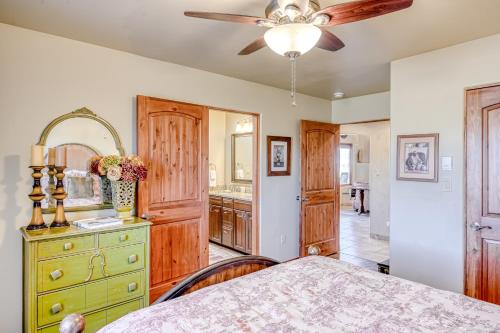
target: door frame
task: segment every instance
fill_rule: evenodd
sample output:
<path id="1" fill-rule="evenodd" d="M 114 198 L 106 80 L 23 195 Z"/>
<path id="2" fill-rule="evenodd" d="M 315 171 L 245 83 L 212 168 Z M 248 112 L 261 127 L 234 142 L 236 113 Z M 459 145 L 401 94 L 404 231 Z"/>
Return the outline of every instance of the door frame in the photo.
<path id="1" fill-rule="evenodd" d="M 473 246 L 476 242 L 477 232 L 472 232 L 468 222 L 468 210 L 470 205 L 467 200 L 468 190 L 468 182 L 469 166 L 467 162 L 468 154 L 467 144 L 468 136 L 468 130 L 470 125 L 468 121 L 468 111 L 467 96 L 469 91 L 494 87 L 500 87 L 500 82 L 495 82 L 497 83 L 484 84 L 466 87 L 464 90 L 464 111 L 463 115 L 464 119 L 464 158 L 463 162 L 464 170 L 463 178 L 464 186 L 464 211 L 463 209 L 464 219 L 463 224 L 465 232 L 464 239 L 465 237 L 464 252 L 464 280 L 463 284 L 464 290 L 464 294 L 470 297 L 477 298 L 481 297 L 482 293 L 481 283 L 482 285 L 481 277 L 478 277 L 476 271 L 472 274 L 470 274 L 469 267 L 469 262 L 474 260 L 470 256 L 470 252 L 474 250 Z M 470 264 L 475 266 L 478 264 Z"/>
<path id="2" fill-rule="evenodd" d="M 252 255 L 260 255 L 260 233 L 259 235 L 260 227 L 260 187 L 260 113 L 249 112 L 206 105 L 209 111 L 211 110 L 232 113 L 240 114 L 253 117 L 253 124 L 252 159 L 253 163 L 252 170 L 253 174 L 252 185 Z M 208 122 L 210 125 L 210 116 Z"/>

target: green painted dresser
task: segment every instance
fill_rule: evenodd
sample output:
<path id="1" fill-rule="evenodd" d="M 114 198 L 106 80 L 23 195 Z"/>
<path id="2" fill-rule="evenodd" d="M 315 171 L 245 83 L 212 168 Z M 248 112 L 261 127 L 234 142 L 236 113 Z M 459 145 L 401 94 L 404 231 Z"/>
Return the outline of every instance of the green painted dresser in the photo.
<path id="1" fill-rule="evenodd" d="M 87 324 L 86 333 L 92 333 L 109 323 L 128 313 L 149 305 L 149 254 L 150 222 L 136 218 L 119 226 L 105 229 L 89 230 L 73 227 L 28 231 L 22 227 L 24 259 L 24 333 L 57 333 L 60 321 L 67 315 L 73 313 L 80 313 L 85 316 Z"/>

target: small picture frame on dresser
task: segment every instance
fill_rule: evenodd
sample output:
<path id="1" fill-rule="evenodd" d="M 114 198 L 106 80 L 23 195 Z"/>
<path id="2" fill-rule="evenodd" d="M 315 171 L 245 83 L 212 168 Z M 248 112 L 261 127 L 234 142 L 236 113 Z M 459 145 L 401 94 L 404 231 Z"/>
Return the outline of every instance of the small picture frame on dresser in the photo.
<path id="1" fill-rule="evenodd" d="M 267 163 L 268 169 L 267 176 L 291 176 L 291 137 L 271 136 L 267 136 Z"/>

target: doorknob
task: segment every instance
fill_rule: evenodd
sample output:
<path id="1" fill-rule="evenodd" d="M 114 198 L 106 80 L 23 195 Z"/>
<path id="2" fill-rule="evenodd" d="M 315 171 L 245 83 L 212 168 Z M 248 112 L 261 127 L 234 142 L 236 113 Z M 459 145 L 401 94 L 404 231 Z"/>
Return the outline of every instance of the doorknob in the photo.
<path id="1" fill-rule="evenodd" d="M 159 216 L 155 215 L 145 213 L 143 214 L 142 214 L 141 218 L 148 220 L 153 219 L 158 217 Z"/>
<path id="2" fill-rule="evenodd" d="M 492 229 L 492 227 L 490 226 L 482 226 L 477 222 L 476 222 L 472 224 L 471 227 L 472 228 L 476 231 L 481 231 L 483 229 Z"/>

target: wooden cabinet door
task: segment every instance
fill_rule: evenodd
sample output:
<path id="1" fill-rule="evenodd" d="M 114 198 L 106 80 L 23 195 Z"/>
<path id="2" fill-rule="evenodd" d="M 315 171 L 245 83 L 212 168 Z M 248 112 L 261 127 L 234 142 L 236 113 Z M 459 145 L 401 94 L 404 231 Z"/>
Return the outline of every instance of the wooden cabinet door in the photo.
<path id="1" fill-rule="evenodd" d="M 300 137 L 301 143 L 301 212 L 300 235 L 300 256 L 306 256 L 309 250 L 317 249 L 321 255 L 328 255 L 338 252 L 339 241 L 338 236 L 340 213 L 339 199 L 340 195 L 339 176 L 339 125 L 302 120 Z"/>
<path id="2" fill-rule="evenodd" d="M 214 205 L 210 205 L 209 208 L 209 214 L 210 236 L 210 240 L 217 243 L 221 243 L 222 239 L 222 207 Z"/>
<path id="3" fill-rule="evenodd" d="M 246 225 L 247 231 L 246 229 L 247 234 L 246 239 L 246 250 L 245 252 L 249 254 L 252 254 L 252 214 L 248 212 L 246 214 Z"/>
<path id="4" fill-rule="evenodd" d="M 500 85 L 478 89 L 468 90 L 466 97 L 467 110 L 466 115 L 466 140 L 467 176 L 466 187 L 467 217 L 467 242 L 465 294 L 480 299 L 493 303 L 500 304 L 500 145 Z"/>
<path id="5" fill-rule="evenodd" d="M 233 210 L 229 208 L 223 208 L 223 212 L 222 235 L 222 244 L 227 246 L 229 247 L 233 247 L 234 245 L 234 236 L 233 215 Z"/>
<path id="6" fill-rule="evenodd" d="M 145 215 L 153 223 L 151 230 L 151 301 L 172 287 L 174 282 L 195 271 L 208 265 L 208 113 L 207 107 L 142 96 L 137 96 L 138 130 L 137 138 L 139 155 L 147 164 L 149 170 L 147 180 L 139 183 L 137 209 L 139 216 Z"/>
<path id="7" fill-rule="evenodd" d="M 234 249 L 244 252 L 246 251 L 247 243 L 246 239 L 247 235 L 246 217 L 247 213 L 243 211 L 234 210 Z"/>

